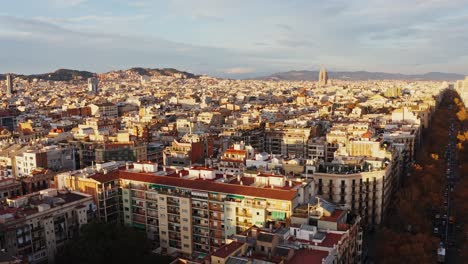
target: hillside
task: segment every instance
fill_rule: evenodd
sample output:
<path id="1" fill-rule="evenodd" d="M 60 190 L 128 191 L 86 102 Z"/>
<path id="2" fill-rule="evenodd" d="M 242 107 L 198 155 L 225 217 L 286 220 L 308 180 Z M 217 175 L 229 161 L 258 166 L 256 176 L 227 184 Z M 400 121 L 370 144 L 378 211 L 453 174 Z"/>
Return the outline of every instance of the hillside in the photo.
<path id="1" fill-rule="evenodd" d="M 96 73 L 85 71 L 74 70 L 68 69 L 60 69 L 53 72 L 49 73 L 27 75 L 17 74 L 12 74 L 16 77 L 19 77 L 23 79 L 29 80 L 38 79 L 54 81 L 62 81 L 81 80 L 85 80 L 96 75 Z M 136 67 L 126 70 L 120 70 L 120 72 L 125 71 L 130 71 L 135 72 L 141 75 L 154 76 L 174 76 L 179 74 L 185 78 L 197 78 L 198 76 L 194 74 L 170 68 L 156 69 L 144 68 Z M 0 74 L 0 80 L 5 80 L 5 74 Z"/>

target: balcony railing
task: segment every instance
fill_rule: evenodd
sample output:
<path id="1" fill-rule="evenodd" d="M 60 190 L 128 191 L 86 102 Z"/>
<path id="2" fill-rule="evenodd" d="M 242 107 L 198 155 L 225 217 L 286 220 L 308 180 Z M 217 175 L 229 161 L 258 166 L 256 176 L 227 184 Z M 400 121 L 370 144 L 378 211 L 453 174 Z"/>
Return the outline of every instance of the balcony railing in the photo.
<path id="1" fill-rule="evenodd" d="M 237 211 L 236 214 L 238 216 L 248 217 L 252 217 L 252 214 L 250 212 L 246 211 Z"/>
<path id="2" fill-rule="evenodd" d="M 218 205 L 214 205 L 210 204 L 209 209 L 212 211 L 216 211 L 223 212 L 224 210 L 224 208 L 222 206 Z"/>

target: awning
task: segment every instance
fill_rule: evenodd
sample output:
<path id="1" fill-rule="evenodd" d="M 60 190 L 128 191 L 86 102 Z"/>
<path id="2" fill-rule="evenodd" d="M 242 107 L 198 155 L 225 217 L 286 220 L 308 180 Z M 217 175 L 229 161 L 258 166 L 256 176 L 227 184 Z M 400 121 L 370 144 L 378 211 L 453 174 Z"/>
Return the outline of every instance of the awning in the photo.
<path id="1" fill-rule="evenodd" d="M 271 215 L 271 219 L 278 220 L 285 220 L 286 216 L 286 213 L 284 212 L 278 212 L 272 211 Z"/>
<path id="2" fill-rule="evenodd" d="M 244 196 L 235 195 L 229 194 L 226 196 L 226 198 L 239 199 L 241 200 L 245 198 Z"/>

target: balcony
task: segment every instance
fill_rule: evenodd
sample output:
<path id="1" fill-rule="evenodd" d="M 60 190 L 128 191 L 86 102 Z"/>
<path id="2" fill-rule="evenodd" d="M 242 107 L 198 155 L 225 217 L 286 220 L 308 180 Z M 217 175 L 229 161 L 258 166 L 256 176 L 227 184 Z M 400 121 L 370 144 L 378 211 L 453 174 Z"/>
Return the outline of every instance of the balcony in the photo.
<path id="1" fill-rule="evenodd" d="M 180 223 L 180 218 L 176 217 L 168 217 L 168 222 L 175 223 Z"/>
<path id="2" fill-rule="evenodd" d="M 193 225 L 197 226 L 208 227 L 209 225 L 209 223 L 207 222 L 197 221 L 196 218 L 193 222 Z"/>
<path id="3" fill-rule="evenodd" d="M 132 191 L 132 195 L 131 193 L 132 198 L 146 199 L 146 195 L 144 193 Z"/>
<path id="4" fill-rule="evenodd" d="M 147 210 L 147 215 L 151 217 L 156 217 L 157 219 L 158 215 L 158 211 L 156 210 Z"/>
<path id="5" fill-rule="evenodd" d="M 211 216 L 210 219 L 213 220 L 224 222 L 224 216 Z"/>
<path id="6" fill-rule="evenodd" d="M 213 222 L 211 222 L 210 225 L 210 229 L 217 230 L 224 230 L 224 226 L 222 225 L 225 225 L 219 222 L 215 222 L 218 224 L 214 225 Z"/>
<path id="7" fill-rule="evenodd" d="M 242 227 L 248 228 L 252 226 L 253 224 L 251 222 L 247 222 L 243 221 L 245 222 L 237 222 L 236 225 Z"/>
<path id="8" fill-rule="evenodd" d="M 204 229 L 195 228 L 194 231 L 193 235 L 194 234 L 196 236 L 200 236 L 209 237 L 210 235 L 210 234 L 207 228 L 206 230 Z"/>
<path id="9" fill-rule="evenodd" d="M 175 206 L 179 206 L 179 201 L 177 200 L 168 198 L 167 201 L 167 205 Z"/>
<path id="10" fill-rule="evenodd" d="M 147 206 L 148 208 L 153 209 L 158 209 L 158 207 L 157 203 L 149 202 L 148 201 Z"/>
<path id="11" fill-rule="evenodd" d="M 208 209 L 208 204 L 202 204 L 192 203 L 192 208 L 201 209 Z"/>
<path id="12" fill-rule="evenodd" d="M 132 200 L 132 206 L 138 207 L 145 208 L 145 203 L 144 201 L 140 201 Z"/>
<path id="13" fill-rule="evenodd" d="M 210 235 L 211 238 L 220 239 L 224 239 L 224 233 L 222 232 L 212 232 Z"/>
<path id="14" fill-rule="evenodd" d="M 144 216 L 146 215 L 146 211 L 142 209 L 137 208 L 133 208 L 132 213 L 133 211 L 133 214 Z"/>
<path id="15" fill-rule="evenodd" d="M 174 238 L 174 240 L 170 239 L 169 242 L 169 246 L 173 248 L 176 248 L 181 249 L 181 243 L 179 238 L 179 240 L 175 240 Z"/>
<path id="16" fill-rule="evenodd" d="M 215 195 L 211 195 L 210 193 L 209 200 L 214 201 L 222 202 L 224 201 L 224 197 L 223 199 L 222 197 L 218 195 L 217 196 Z"/>
<path id="17" fill-rule="evenodd" d="M 144 216 L 139 215 L 135 215 L 134 213 L 133 218 L 133 222 L 139 224 L 145 225 L 146 224 L 146 220 Z"/>
<path id="18" fill-rule="evenodd" d="M 213 211 L 223 212 L 224 211 L 224 207 L 220 205 L 214 204 L 210 204 L 209 207 L 210 210 Z"/>
<path id="19" fill-rule="evenodd" d="M 208 218 L 208 214 L 197 213 L 193 213 L 192 216 L 192 217 L 201 218 Z"/>
<path id="20" fill-rule="evenodd" d="M 249 212 L 244 211 L 240 211 L 236 213 L 236 216 L 243 217 L 251 218 L 252 216 L 253 215 Z"/>
<path id="21" fill-rule="evenodd" d="M 138 190 L 146 190 L 148 189 L 146 185 L 136 184 L 131 183 L 127 186 L 131 189 Z"/>
<path id="22" fill-rule="evenodd" d="M 159 222 L 157 220 L 149 219 L 148 218 L 147 224 L 150 225 L 158 227 L 159 226 Z"/>
<path id="23" fill-rule="evenodd" d="M 169 209 L 168 207 L 167 212 L 168 214 L 179 215 L 180 215 L 180 210 L 176 209 L 178 210 L 174 209 Z"/>
<path id="24" fill-rule="evenodd" d="M 149 200 L 157 201 L 158 197 L 156 193 L 147 193 L 146 195 L 146 199 Z"/>

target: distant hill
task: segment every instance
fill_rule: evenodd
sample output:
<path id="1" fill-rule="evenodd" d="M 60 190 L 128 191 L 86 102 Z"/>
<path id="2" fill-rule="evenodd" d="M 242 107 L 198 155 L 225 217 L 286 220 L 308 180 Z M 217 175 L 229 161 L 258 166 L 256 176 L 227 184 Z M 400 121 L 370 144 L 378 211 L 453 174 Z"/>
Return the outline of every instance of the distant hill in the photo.
<path id="1" fill-rule="evenodd" d="M 81 80 L 85 80 L 96 75 L 96 73 L 86 71 L 82 71 L 67 69 L 60 69 L 53 72 L 49 73 L 27 75 L 17 74 L 12 74 L 16 77 L 20 77 L 29 80 L 38 79 L 54 81 L 62 81 Z M 115 72 L 130 71 L 135 72 L 141 75 L 154 76 L 175 76 L 179 74 L 185 78 L 194 78 L 198 77 L 197 75 L 190 73 L 171 68 L 155 69 L 135 67 L 127 70 L 113 71 Z M 0 80 L 5 80 L 5 74 L 0 74 Z"/>
<path id="2" fill-rule="evenodd" d="M 91 77 L 95 75 L 95 73 L 90 72 L 86 71 L 82 71 L 66 69 L 60 69 L 50 73 L 37 74 L 27 75 L 17 74 L 13 74 L 14 77 L 19 77 L 23 79 L 29 80 L 38 79 L 54 81 L 68 81 L 73 80 L 86 79 Z M 0 80 L 4 80 L 6 78 L 6 74 L 0 74 Z"/>
<path id="3" fill-rule="evenodd" d="M 36 78 L 39 79 L 54 81 L 68 81 L 73 80 L 86 79 L 94 76 L 96 74 L 91 72 L 66 69 L 59 69 L 54 72 L 50 73 L 39 74 L 27 75 L 23 78 L 31 80 Z"/>
<path id="4" fill-rule="evenodd" d="M 417 74 L 411 75 L 377 72 L 357 71 L 352 72 L 328 72 L 329 77 L 330 79 L 351 80 L 409 80 L 413 81 L 420 80 L 451 81 L 459 80 L 464 79 L 464 75 L 451 73 L 432 72 L 423 74 Z M 317 81 L 319 73 L 318 71 L 290 71 L 286 72 L 281 72 L 277 73 L 267 76 L 255 78 L 261 80 L 302 80 Z"/>
<path id="5" fill-rule="evenodd" d="M 146 68 L 137 67 L 129 69 L 126 71 L 132 71 L 137 73 L 141 75 L 154 76 L 171 76 L 180 75 L 185 77 L 186 78 L 194 78 L 198 77 L 197 75 L 190 73 L 171 68 L 156 69 Z"/>

